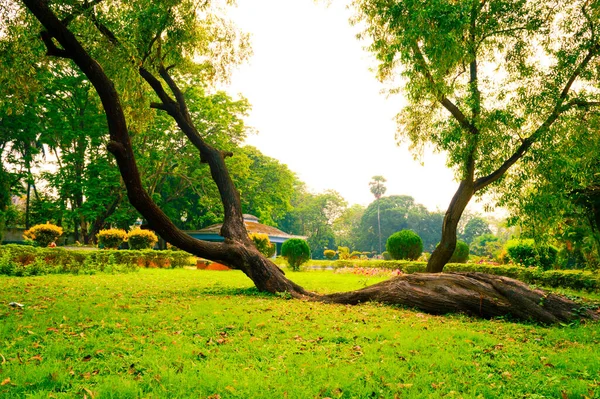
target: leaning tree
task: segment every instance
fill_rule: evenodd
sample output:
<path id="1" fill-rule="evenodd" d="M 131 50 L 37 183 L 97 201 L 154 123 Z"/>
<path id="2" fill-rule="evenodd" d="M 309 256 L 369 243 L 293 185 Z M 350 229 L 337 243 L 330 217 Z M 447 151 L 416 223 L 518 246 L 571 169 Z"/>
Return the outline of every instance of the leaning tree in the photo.
<path id="1" fill-rule="evenodd" d="M 488 317 L 511 314 L 515 317 L 546 322 L 564 321 L 579 317 L 576 304 L 558 296 L 530 289 L 524 284 L 508 278 L 478 274 L 428 274 L 403 276 L 362 290 L 339 294 L 319 295 L 307 291 L 285 277 L 284 272 L 257 251 L 248 236 L 242 217 L 239 195 L 231 180 L 225 159 L 232 155 L 208 144 L 204 138 L 208 132 L 198 130 L 178 82 L 189 82 L 198 77 L 213 73 L 222 65 L 210 59 L 213 51 L 223 50 L 217 60 L 226 64 L 237 56 L 231 44 L 240 38 L 209 12 L 208 1 L 199 6 L 194 1 L 178 0 L 158 2 L 148 0 L 122 1 L 100 0 L 83 2 L 61 1 L 50 4 L 49 0 L 22 0 L 30 13 L 19 13 L 18 5 L 12 3 L 14 24 L 27 27 L 23 33 L 37 28 L 49 56 L 68 60 L 85 74 L 97 92 L 105 112 L 110 139 L 108 149 L 115 157 L 131 203 L 147 220 L 151 228 L 169 242 L 193 254 L 222 263 L 244 272 L 261 291 L 288 292 L 292 297 L 338 303 L 356 303 L 371 300 L 407 305 L 440 314 L 458 311 Z M 139 106 L 145 104 L 172 117 L 181 131 L 198 150 L 200 162 L 208 163 L 212 177 L 218 188 L 224 211 L 224 220 L 221 233 L 225 240 L 221 243 L 199 241 L 180 231 L 153 201 L 142 185 L 130 138 L 130 128 L 140 113 L 132 112 L 131 102 Z M 149 102 L 143 92 L 135 89 L 136 77 L 126 71 L 132 71 L 152 88 L 155 97 Z"/>
<path id="2" fill-rule="evenodd" d="M 555 145 L 567 127 L 576 132 L 587 127 L 572 121 L 585 119 L 590 113 L 596 113 L 600 105 L 598 56 L 600 52 L 600 2 L 592 0 L 439 0 L 428 2 L 417 0 L 353 0 L 357 21 L 366 24 L 364 35 L 372 39 L 370 49 L 378 59 L 378 79 L 394 82 L 399 72 L 408 104 L 397 116 L 399 137 L 411 140 L 413 150 L 420 151 L 428 144 L 448 154 L 448 164 L 454 168 L 460 184 L 445 214 L 440 243 L 428 262 L 427 271 L 439 273 L 452 256 L 456 243 L 457 227 L 462 214 L 472 197 L 493 189 L 515 163 L 536 157 L 536 149 Z M 527 174 L 527 167 L 523 166 L 519 172 Z"/>

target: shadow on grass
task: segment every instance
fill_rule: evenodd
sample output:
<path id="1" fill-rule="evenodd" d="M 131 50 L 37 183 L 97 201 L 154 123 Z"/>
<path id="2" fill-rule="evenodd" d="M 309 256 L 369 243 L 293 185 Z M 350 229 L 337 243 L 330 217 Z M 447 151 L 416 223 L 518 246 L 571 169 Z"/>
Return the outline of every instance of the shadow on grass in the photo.
<path id="1" fill-rule="evenodd" d="M 218 285 L 213 286 L 200 288 L 194 288 L 190 290 L 190 293 L 206 295 L 221 296 L 246 296 L 251 297 L 274 298 L 282 296 L 280 295 L 274 294 L 267 292 L 263 292 L 259 291 L 256 287 L 248 287 L 244 288 L 234 287 L 230 287 Z"/>

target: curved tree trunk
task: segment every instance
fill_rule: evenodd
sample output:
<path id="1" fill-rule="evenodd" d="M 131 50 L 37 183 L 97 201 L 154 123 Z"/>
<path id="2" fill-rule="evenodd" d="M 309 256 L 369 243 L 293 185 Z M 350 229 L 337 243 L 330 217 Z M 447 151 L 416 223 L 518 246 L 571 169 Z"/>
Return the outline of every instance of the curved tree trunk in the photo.
<path id="1" fill-rule="evenodd" d="M 448 262 L 452 256 L 456 246 L 457 238 L 457 227 L 463 212 L 475 192 L 472 182 L 463 180 L 460 184 L 458 189 L 453 198 L 445 215 L 443 222 L 441 239 L 439 244 L 433 252 L 428 262 L 426 271 L 432 273 L 441 273 L 444 267 Z"/>
<path id="2" fill-rule="evenodd" d="M 315 299 L 323 302 L 345 304 L 356 304 L 369 301 L 412 307 L 431 314 L 464 313 L 482 318 L 509 317 L 517 320 L 538 322 L 548 324 L 571 321 L 582 318 L 599 319 L 599 314 L 582 308 L 579 304 L 558 295 L 547 293 L 538 289 L 532 290 L 524 283 L 510 278 L 480 273 L 450 273 L 428 274 L 417 273 L 397 277 L 356 291 L 326 295 Z"/>
<path id="3" fill-rule="evenodd" d="M 66 25 L 71 18 L 59 20 L 46 1 L 22 0 L 26 6 L 42 24 L 46 30 L 41 36 L 47 48 L 48 55 L 71 59 L 87 77 L 99 96 L 106 114 L 110 141 L 107 148 L 114 155 L 126 188 L 129 201 L 148 222 L 151 228 L 167 241 L 180 248 L 195 255 L 215 261 L 243 271 L 260 290 L 272 292 L 288 292 L 295 297 L 310 295 L 301 287 L 286 278 L 283 271 L 257 251 L 249 238 L 243 221 L 239 196 L 234 186 L 224 161 L 226 154 L 208 145 L 193 125 L 183 95 L 164 67 L 159 68 L 159 73 L 166 83 L 172 95 L 167 93 L 161 82 L 142 66 L 138 72 L 151 86 L 161 101 L 154 107 L 169 113 L 199 152 L 202 161 L 209 164 L 212 177 L 217 185 L 224 208 L 225 217 L 221 233 L 226 242 L 218 243 L 196 240 L 178 229 L 159 207 L 151 199 L 142 184 L 131 143 L 125 117 L 115 85 L 105 73 L 101 65 L 90 56 Z M 121 46 L 117 38 L 104 26 L 98 25 L 98 30 L 116 46 Z"/>

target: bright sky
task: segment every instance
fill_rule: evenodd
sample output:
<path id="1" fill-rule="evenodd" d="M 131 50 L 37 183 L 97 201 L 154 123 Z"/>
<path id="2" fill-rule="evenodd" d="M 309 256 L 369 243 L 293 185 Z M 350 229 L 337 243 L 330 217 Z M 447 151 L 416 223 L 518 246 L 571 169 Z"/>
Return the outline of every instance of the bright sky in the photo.
<path id="1" fill-rule="evenodd" d="M 393 118 L 402 107 L 403 99 L 399 96 L 388 98 L 380 93 L 383 88 L 371 70 L 377 63 L 355 36 L 359 28 L 350 26 L 348 20 L 352 12 L 346 9 L 344 0 L 335 0 L 328 6 L 308 0 L 238 0 L 238 6 L 228 14 L 243 31 L 250 33 L 254 56 L 233 75 L 230 90 L 233 94 L 241 93 L 248 98 L 253 107 L 247 122 L 259 132 L 246 141 L 286 165 L 315 193 L 330 189 L 336 190 L 351 204 L 367 205 L 374 200 L 368 185 L 372 176 L 383 175 L 387 180 L 387 195 L 410 195 L 430 209 L 446 209 L 457 186 L 451 171 L 446 168 L 444 155 L 427 153 L 423 158 L 424 166 L 414 160 L 406 145 L 398 147 L 394 139 L 396 128 Z"/>

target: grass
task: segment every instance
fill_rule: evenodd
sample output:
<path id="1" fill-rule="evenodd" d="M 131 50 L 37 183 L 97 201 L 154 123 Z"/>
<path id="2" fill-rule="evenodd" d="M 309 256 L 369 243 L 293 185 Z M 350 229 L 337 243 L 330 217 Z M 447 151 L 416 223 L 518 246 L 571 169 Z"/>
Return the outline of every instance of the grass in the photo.
<path id="1" fill-rule="evenodd" d="M 562 327 L 542 327 L 496 320 L 484 321 L 462 316 L 429 316 L 415 311 L 376 304 L 345 306 L 303 302 L 257 292 L 248 279 L 239 272 L 151 269 L 125 275 L 66 276 L 62 275 L 22 278 L 0 277 L 0 398 L 11 398 L 396 398 L 600 398 L 600 324 L 592 323 Z M 354 289 L 382 280 L 347 274 L 339 275 L 328 272 L 288 273 L 297 282 L 312 290 L 324 292 Z M 13 301 L 25 304 L 23 309 L 6 306 Z"/>

